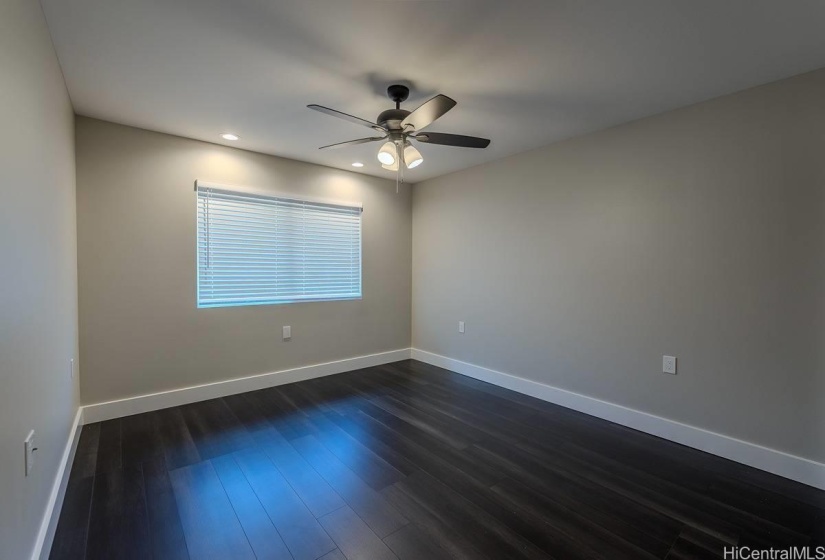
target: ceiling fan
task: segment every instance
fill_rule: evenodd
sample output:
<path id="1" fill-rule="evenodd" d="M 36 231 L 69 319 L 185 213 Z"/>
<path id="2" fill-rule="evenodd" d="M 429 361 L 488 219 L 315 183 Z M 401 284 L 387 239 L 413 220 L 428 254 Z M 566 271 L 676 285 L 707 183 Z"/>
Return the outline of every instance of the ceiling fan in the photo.
<path id="1" fill-rule="evenodd" d="M 310 109 L 373 129 L 380 135 L 323 146 L 319 149 L 327 149 L 385 140 L 378 153 L 377 157 L 383 168 L 400 172 L 404 167 L 411 169 L 423 163 L 423 157 L 409 140 L 415 140 L 423 143 L 470 148 L 485 148 L 490 144 L 490 139 L 461 135 L 421 131 L 453 108 L 458 103 L 447 96 L 438 94 L 411 112 L 400 108 L 400 104 L 409 97 L 409 88 L 403 85 L 388 86 L 387 95 L 396 105 L 395 109 L 388 109 L 379 114 L 375 123 L 329 108 L 315 104 L 307 105 Z"/>

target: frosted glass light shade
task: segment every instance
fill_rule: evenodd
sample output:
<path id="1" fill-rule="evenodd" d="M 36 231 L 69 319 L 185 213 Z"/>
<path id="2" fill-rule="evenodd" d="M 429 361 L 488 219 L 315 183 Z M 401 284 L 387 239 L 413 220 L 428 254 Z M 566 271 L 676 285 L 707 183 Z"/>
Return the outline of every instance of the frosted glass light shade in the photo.
<path id="1" fill-rule="evenodd" d="M 407 168 L 411 169 L 416 167 L 423 162 L 423 158 L 419 151 L 411 144 L 407 144 L 404 150 L 404 160 Z"/>
<path id="2" fill-rule="evenodd" d="M 379 161 L 383 166 L 391 165 L 397 165 L 397 156 L 396 147 L 394 143 L 388 140 L 381 148 L 378 153 L 377 157 Z"/>

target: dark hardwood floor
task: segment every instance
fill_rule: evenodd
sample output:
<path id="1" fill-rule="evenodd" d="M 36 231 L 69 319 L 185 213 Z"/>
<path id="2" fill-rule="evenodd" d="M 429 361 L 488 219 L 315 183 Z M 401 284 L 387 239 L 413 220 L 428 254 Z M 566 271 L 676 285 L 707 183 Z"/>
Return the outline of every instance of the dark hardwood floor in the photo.
<path id="1" fill-rule="evenodd" d="M 52 549 L 51 559 L 286 559 L 305 560 L 554 558 L 558 559 L 721 558 L 723 547 L 739 544 L 758 548 L 825 545 L 825 492 L 419 362 L 405 361 L 348 373 L 84 426 Z"/>

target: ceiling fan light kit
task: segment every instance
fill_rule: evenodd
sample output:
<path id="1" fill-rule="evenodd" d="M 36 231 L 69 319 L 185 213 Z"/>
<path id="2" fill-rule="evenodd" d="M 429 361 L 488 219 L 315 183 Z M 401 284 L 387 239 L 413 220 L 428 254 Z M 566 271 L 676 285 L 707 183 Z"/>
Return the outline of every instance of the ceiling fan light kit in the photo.
<path id="1" fill-rule="evenodd" d="M 388 96 L 395 104 L 395 108 L 386 110 L 379 114 L 376 123 L 319 105 L 311 104 L 308 108 L 372 129 L 382 135 L 364 138 L 323 146 L 319 149 L 336 148 L 370 142 L 385 141 L 376 156 L 384 169 L 397 171 L 397 181 L 401 181 L 401 172 L 403 167 L 410 169 L 415 168 L 423 162 L 423 156 L 409 140 L 432 144 L 471 148 L 485 148 L 490 144 L 490 139 L 443 133 L 419 133 L 425 128 L 452 109 L 457 103 L 453 99 L 441 94 L 435 96 L 411 112 L 400 108 L 400 104 L 408 98 L 410 89 L 405 86 L 397 84 L 388 87 L 387 92 Z"/>

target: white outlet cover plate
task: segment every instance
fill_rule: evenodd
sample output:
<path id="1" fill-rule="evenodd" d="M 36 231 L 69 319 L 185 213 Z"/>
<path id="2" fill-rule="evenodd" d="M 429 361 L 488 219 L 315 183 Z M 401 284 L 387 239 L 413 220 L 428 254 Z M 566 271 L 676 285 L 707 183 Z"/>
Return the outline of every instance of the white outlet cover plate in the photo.
<path id="1" fill-rule="evenodd" d="M 676 361 L 677 361 L 676 357 L 670 356 L 663 356 L 663 360 L 662 369 L 663 373 L 666 373 L 676 375 Z"/>
<path id="2" fill-rule="evenodd" d="M 283 332 L 282 334 L 283 340 L 287 340 L 291 339 L 291 326 L 283 326 Z"/>
<path id="3" fill-rule="evenodd" d="M 458 326 L 459 333 L 464 333 L 465 331 L 465 325 L 464 321 L 459 321 L 459 328 Z"/>

